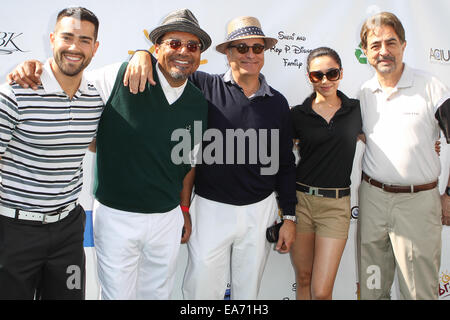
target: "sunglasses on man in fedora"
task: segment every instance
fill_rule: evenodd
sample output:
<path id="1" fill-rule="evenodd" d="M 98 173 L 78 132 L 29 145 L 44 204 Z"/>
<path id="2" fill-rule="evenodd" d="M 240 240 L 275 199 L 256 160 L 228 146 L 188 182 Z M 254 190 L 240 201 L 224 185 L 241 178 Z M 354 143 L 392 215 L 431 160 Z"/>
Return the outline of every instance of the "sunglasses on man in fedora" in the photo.
<path id="1" fill-rule="evenodd" d="M 265 47 L 264 45 L 260 44 L 255 44 L 252 46 L 248 46 L 248 45 L 244 43 L 240 43 L 236 45 L 230 45 L 227 47 L 232 48 L 236 48 L 237 50 L 240 54 L 244 54 L 248 52 L 251 47 L 252 49 L 254 54 L 260 54 L 264 51 Z"/>
<path id="2" fill-rule="evenodd" d="M 175 39 L 169 39 L 161 41 L 161 43 L 168 44 L 172 50 L 179 50 L 182 46 L 186 46 L 186 47 L 188 51 L 193 53 L 197 51 L 199 49 L 201 49 L 201 43 L 196 41 L 192 41 L 182 42 L 181 40 Z"/>
<path id="3" fill-rule="evenodd" d="M 321 82 L 324 76 L 330 81 L 335 81 L 339 80 L 341 73 L 340 69 L 334 68 L 333 69 L 329 69 L 325 74 L 321 71 L 313 71 L 309 72 L 309 79 L 310 79 L 312 83 L 316 83 Z"/>

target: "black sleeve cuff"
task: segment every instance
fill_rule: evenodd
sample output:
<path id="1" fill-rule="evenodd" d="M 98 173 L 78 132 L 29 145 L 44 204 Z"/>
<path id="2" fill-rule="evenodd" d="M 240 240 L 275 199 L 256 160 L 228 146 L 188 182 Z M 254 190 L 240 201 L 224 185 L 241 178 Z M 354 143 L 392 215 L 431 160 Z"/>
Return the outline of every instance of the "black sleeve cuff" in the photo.
<path id="1" fill-rule="evenodd" d="M 438 121 L 440 127 L 443 132 L 444 133 L 448 144 L 450 144 L 450 98 L 446 100 L 439 106 L 439 107 L 435 114 L 435 117 Z"/>
<path id="2" fill-rule="evenodd" d="M 296 204 L 294 204 L 290 205 L 292 204 L 288 205 L 283 208 L 282 207 L 282 212 L 283 216 L 286 215 L 295 216 L 295 210 Z"/>

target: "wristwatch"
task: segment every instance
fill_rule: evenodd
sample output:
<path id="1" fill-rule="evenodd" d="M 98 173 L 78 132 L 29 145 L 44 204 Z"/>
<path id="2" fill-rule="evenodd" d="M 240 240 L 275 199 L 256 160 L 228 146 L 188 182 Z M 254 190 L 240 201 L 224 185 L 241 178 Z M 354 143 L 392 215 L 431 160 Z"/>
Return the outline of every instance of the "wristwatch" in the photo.
<path id="1" fill-rule="evenodd" d="M 448 186 L 447 185 L 446 190 L 445 192 L 447 196 L 450 196 L 450 187 Z"/>
<path id="2" fill-rule="evenodd" d="M 282 219 L 285 220 L 290 220 L 294 222 L 296 225 L 297 223 L 297 217 L 294 215 L 283 215 Z"/>

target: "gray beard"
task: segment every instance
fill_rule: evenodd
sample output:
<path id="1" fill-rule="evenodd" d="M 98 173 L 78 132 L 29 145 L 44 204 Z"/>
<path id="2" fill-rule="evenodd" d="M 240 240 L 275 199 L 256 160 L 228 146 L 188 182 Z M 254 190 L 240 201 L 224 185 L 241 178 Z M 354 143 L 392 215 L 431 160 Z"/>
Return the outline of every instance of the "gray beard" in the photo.
<path id="1" fill-rule="evenodd" d="M 189 76 L 189 74 L 184 73 L 180 71 L 170 71 L 169 74 L 171 77 L 172 78 L 176 80 L 186 80 Z"/>

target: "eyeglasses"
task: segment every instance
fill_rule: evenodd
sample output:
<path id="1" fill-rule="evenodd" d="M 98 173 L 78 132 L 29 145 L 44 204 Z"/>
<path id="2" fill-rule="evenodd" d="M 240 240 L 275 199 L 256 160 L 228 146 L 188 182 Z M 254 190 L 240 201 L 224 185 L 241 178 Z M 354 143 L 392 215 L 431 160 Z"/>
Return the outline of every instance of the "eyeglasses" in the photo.
<path id="1" fill-rule="evenodd" d="M 329 69 L 326 73 L 320 72 L 322 71 L 315 71 L 309 72 L 309 79 L 310 79 L 312 83 L 317 83 L 322 81 L 324 76 L 330 81 L 337 81 L 340 77 L 341 73 L 340 69 L 334 68 L 333 69 Z"/>
<path id="2" fill-rule="evenodd" d="M 194 41 L 181 42 L 183 41 L 176 39 L 168 39 L 161 41 L 161 42 L 169 45 L 171 49 L 175 50 L 179 50 L 182 46 L 186 46 L 187 50 L 190 52 L 195 52 L 199 49 L 201 49 L 202 44 L 198 42 Z"/>
<path id="3" fill-rule="evenodd" d="M 259 44 L 255 44 L 252 46 L 248 46 L 248 45 L 244 43 L 240 43 L 236 45 L 231 45 L 227 47 L 232 48 L 236 48 L 237 50 L 240 54 L 244 54 L 248 52 L 251 47 L 252 49 L 254 54 L 260 54 L 264 51 L 265 47 L 264 45 Z"/>

